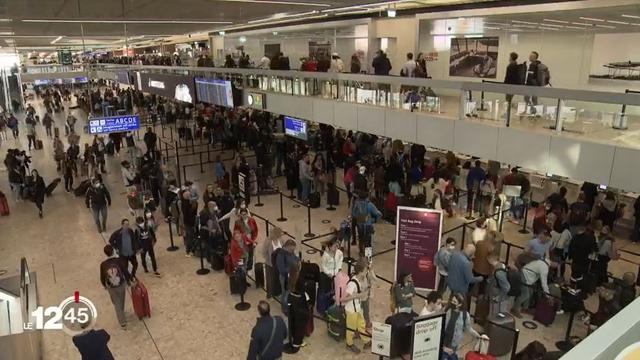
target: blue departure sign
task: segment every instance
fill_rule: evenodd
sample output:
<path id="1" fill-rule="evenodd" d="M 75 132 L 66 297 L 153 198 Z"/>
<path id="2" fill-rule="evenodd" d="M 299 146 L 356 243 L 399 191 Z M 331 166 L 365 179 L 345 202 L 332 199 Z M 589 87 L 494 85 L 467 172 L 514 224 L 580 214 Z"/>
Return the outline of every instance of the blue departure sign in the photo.
<path id="1" fill-rule="evenodd" d="M 139 115 L 122 115 L 120 116 L 102 117 L 89 119 L 89 134 L 100 134 L 116 132 L 121 132 L 134 131 L 140 128 Z"/>

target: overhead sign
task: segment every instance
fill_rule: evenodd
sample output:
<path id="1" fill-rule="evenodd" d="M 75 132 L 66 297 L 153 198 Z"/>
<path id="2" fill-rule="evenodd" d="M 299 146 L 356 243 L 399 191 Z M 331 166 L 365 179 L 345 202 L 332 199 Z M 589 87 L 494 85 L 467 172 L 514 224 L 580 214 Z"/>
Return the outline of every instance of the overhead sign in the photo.
<path id="1" fill-rule="evenodd" d="M 371 350 L 373 354 L 389 357 L 390 356 L 391 336 L 392 326 L 387 324 L 376 322 L 372 322 L 372 346 Z"/>
<path id="2" fill-rule="evenodd" d="M 250 107 L 251 107 L 255 109 L 264 110 L 266 107 L 265 100 L 265 96 L 267 96 L 263 93 L 253 92 L 249 92 L 247 93 L 247 97 L 246 104 Z"/>
<path id="3" fill-rule="evenodd" d="M 307 140 L 307 125 L 306 121 L 287 116 L 284 116 L 284 126 L 285 134 L 305 141 Z"/>
<path id="4" fill-rule="evenodd" d="M 444 332 L 445 314 L 441 313 L 434 316 L 430 315 L 426 317 L 417 318 L 414 322 L 412 336 L 412 360 L 439 360 L 440 358 L 442 343 L 444 339 Z"/>
<path id="5" fill-rule="evenodd" d="M 63 65 L 71 65 L 73 62 L 72 54 L 71 50 L 67 49 L 60 49 L 62 50 L 58 50 L 58 55 L 59 63 Z"/>
<path id="6" fill-rule="evenodd" d="M 93 118 L 89 119 L 89 134 L 100 134 L 116 132 L 125 132 L 138 130 L 140 127 L 139 115 L 123 115 L 121 116 L 116 116 Z"/>
<path id="7" fill-rule="evenodd" d="M 412 274 L 414 285 L 417 289 L 435 290 L 437 286 L 438 273 L 433 261 L 436 253 L 440 247 L 443 215 L 441 210 L 406 207 L 398 207 L 397 212 L 395 265 L 395 279 L 400 272 Z"/>

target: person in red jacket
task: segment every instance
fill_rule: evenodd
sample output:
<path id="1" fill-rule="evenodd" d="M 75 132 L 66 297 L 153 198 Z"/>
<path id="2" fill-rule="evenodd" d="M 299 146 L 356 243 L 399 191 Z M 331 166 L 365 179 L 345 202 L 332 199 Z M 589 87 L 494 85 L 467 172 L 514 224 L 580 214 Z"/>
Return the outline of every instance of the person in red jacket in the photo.
<path id="1" fill-rule="evenodd" d="M 236 240 L 236 232 L 239 232 L 242 238 L 243 245 L 246 255 L 245 262 L 247 270 L 251 270 L 253 263 L 253 254 L 255 246 L 257 242 L 258 232 L 257 224 L 254 218 L 249 216 L 248 210 L 246 209 L 240 209 L 239 216 L 234 225 L 234 243 Z"/>
<path id="2" fill-rule="evenodd" d="M 230 244 L 230 252 L 231 262 L 234 269 L 236 269 L 241 266 L 246 266 L 248 258 L 248 255 L 246 243 L 248 240 L 239 230 L 235 230 L 232 238 Z"/>

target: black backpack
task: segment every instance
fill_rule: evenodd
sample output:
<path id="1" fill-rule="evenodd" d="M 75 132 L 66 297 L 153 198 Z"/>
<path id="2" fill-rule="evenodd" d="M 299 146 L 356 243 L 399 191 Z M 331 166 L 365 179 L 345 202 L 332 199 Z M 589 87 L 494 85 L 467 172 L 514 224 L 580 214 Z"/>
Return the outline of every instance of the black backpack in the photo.
<path id="1" fill-rule="evenodd" d="M 516 297 L 520 296 L 521 292 L 521 287 L 522 283 L 521 276 L 520 272 L 515 270 L 500 269 L 496 269 L 493 275 L 496 279 L 496 272 L 502 271 L 506 273 L 508 281 L 510 285 L 510 289 L 507 294 L 508 296 L 512 296 Z M 496 280 L 496 286 L 500 289 L 500 283 Z"/>

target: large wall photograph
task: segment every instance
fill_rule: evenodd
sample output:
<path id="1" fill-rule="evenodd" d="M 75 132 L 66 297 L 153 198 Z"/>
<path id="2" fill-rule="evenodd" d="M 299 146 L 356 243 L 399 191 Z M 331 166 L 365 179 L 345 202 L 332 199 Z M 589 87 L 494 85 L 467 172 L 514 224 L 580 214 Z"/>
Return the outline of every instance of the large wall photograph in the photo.
<path id="1" fill-rule="evenodd" d="M 499 37 L 474 37 L 472 38 L 452 38 L 450 49 L 449 72 L 450 76 L 466 77 L 489 78 L 496 79 L 497 69 Z"/>
<path id="2" fill-rule="evenodd" d="M 589 77 L 593 79 L 632 80 L 636 81 L 640 80 L 640 50 L 635 46 L 625 46 L 620 44 L 632 44 L 637 43 L 640 39 L 640 33 L 633 33 L 621 34 L 618 33 L 614 34 L 595 34 L 594 39 L 591 60 L 591 65 Z"/>

